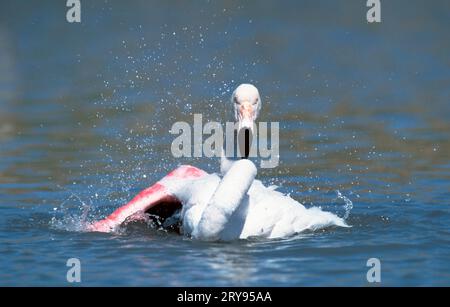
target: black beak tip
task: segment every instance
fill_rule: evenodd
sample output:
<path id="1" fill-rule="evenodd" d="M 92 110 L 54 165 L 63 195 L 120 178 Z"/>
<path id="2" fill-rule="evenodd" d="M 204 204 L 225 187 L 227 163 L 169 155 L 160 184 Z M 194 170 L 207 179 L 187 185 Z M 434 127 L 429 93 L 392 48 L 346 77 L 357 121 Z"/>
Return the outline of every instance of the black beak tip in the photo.
<path id="1" fill-rule="evenodd" d="M 239 131 L 239 137 L 238 135 L 239 140 L 239 144 L 241 156 L 242 159 L 248 159 L 250 153 L 250 149 L 252 142 L 252 133 L 250 129 L 248 128 L 244 128 Z"/>

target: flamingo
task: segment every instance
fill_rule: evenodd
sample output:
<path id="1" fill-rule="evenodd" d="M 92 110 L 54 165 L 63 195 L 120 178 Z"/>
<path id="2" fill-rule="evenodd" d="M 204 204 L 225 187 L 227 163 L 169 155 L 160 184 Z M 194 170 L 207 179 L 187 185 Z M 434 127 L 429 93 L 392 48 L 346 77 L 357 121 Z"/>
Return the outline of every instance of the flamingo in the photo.
<path id="1" fill-rule="evenodd" d="M 107 217 L 88 226 L 88 231 L 105 232 L 114 232 L 126 221 L 141 217 L 143 213 L 157 216 L 163 221 L 163 225 L 174 218 L 179 222 L 178 232 L 194 239 L 209 241 L 225 241 L 257 237 L 270 239 L 288 237 L 306 230 L 316 230 L 331 226 L 349 227 L 342 218 L 316 207 L 307 208 L 289 196 L 277 191 L 275 187 L 267 187 L 259 180 L 255 179 L 257 172 L 255 165 L 248 159 L 230 161 L 222 155 L 221 162 L 221 175 L 215 173 L 211 174 L 190 165 L 181 165 L 150 187 L 142 191 L 127 204 L 119 208 Z M 261 108 L 261 100 L 257 88 L 250 84 L 242 84 L 231 94 L 235 118 L 239 123 L 239 129 L 247 129 L 251 131 Z"/>

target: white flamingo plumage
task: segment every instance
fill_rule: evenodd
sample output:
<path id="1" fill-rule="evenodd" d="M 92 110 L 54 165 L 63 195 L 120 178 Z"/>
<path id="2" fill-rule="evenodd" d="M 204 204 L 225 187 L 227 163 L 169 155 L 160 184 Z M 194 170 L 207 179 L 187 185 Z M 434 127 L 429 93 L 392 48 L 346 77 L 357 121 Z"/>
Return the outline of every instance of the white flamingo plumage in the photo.
<path id="1" fill-rule="evenodd" d="M 181 224 L 180 231 L 184 234 L 199 240 L 222 240 L 245 239 L 251 237 L 278 238 L 289 236 L 307 230 L 314 230 L 331 226 L 347 226 L 343 219 L 333 214 L 314 207 L 308 209 L 290 197 L 281 193 L 270 187 L 265 187 L 261 181 L 255 179 L 257 171 L 255 166 L 250 160 L 244 159 L 232 162 L 222 156 L 221 165 L 222 178 L 217 174 L 210 174 L 198 168 L 188 165 L 180 166 L 152 186 L 142 191 L 127 204 L 119 208 L 106 218 L 88 226 L 88 230 L 100 232 L 113 232 L 130 217 L 144 213 L 156 214 L 164 219 L 169 217 L 178 212 L 178 218 Z M 258 90 L 252 84 L 242 84 L 233 92 L 232 99 L 236 120 L 240 122 L 238 127 L 251 130 L 261 107 L 261 101 Z"/>

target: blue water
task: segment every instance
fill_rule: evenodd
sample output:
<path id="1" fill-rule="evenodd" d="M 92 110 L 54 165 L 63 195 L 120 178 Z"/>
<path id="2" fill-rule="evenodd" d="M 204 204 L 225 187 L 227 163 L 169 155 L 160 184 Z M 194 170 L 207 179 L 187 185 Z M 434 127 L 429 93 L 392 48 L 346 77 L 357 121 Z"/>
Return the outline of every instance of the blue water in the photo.
<path id="1" fill-rule="evenodd" d="M 450 188 L 450 42 L 447 29 L 450 25 L 450 4 L 445 1 L 382 1 L 382 24 L 367 24 L 365 1 L 214 1 L 82 1 L 82 24 L 70 24 L 65 21 L 65 1 L 9 1 L 0 3 L 0 285 L 68 285 L 66 261 L 73 257 L 80 259 L 82 285 L 241 286 L 373 285 L 366 280 L 368 258 L 378 258 L 381 263 L 381 286 L 450 285 Z M 317 205 L 342 217 L 349 213 L 347 222 L 352 228 L 331 228 L 281 240 L 255 240 L 224 243 L 206 243 L 136 224 L 115 235 L 81 232 L 82 222 L 102 218 L 181 163 L 193 164 L 210 172 L 219 171 L 216 159 L 171 157 L 169 128 L 177 120 L 192 122 L 194 113 L 202 113 L 204 118 L 223 122 L 233 119 L 228 99 L 233 88 L 243 82 L 256 83 L 263 97 L 262 121 L 280 121 L 280 166 L 259 171 L 258 177 L 267 184 L 275 184 L 308 207 Z"/>

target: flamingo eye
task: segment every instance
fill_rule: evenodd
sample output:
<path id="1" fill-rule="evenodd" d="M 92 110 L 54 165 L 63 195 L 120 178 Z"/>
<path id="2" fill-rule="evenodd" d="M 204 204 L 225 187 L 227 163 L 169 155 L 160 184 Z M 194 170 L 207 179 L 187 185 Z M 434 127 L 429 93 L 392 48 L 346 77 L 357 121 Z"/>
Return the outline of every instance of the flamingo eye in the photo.
<path id="1" fill-rule="evenodd" d="M 238 98 L 234 98 L 234 100 L 235 104 L 239 105 L 240 104 L 238 100 L 236 99 Z"/>

